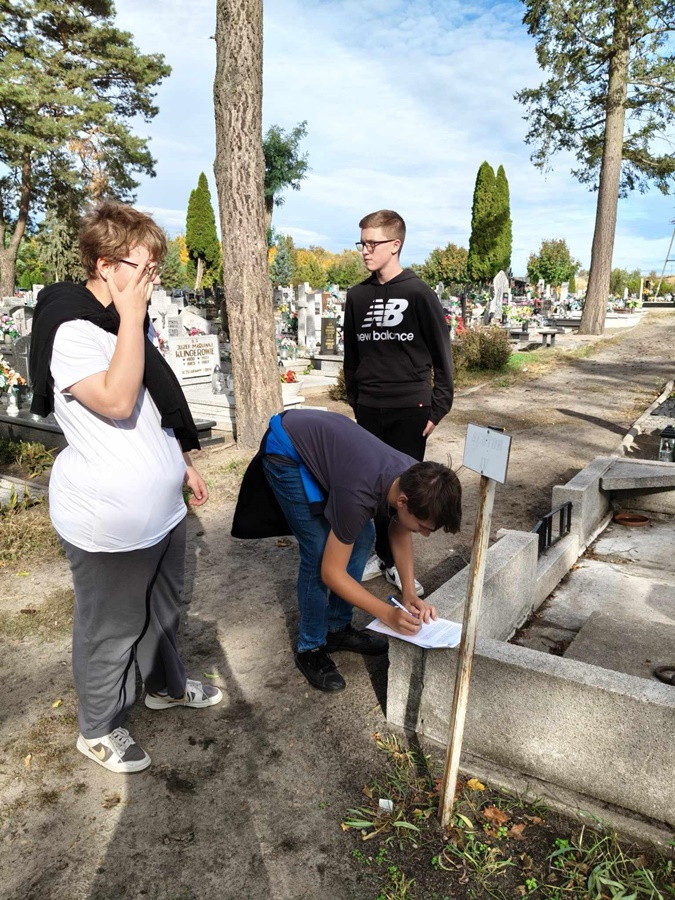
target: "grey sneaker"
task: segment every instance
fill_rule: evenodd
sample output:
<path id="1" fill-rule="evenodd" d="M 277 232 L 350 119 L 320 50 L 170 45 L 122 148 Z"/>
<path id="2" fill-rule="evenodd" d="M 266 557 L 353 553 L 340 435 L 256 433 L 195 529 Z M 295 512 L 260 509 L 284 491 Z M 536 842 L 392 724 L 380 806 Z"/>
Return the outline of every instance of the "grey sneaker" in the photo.
<path id="1" fill-rule="evenodd" d="M 400 591 L 403 591 L 399 574 L 395 565 L 390 568 L 385 568 L 385 574 L 386 580 Z M 424 589 L 420 582 L 415 579 L 414 583 L 416 595 L 421 598 L 424 594 Z"/>
<path id="2" fill-rule="evenodd" d="M 368 560 L 365 566 L 361 581 L 362 583 L 373 579 L 383 574 L 384 572 L 384 566 L 377 555 L 373 554 Z"/>
<path id="3" fill-rule="evenodd" d="M 171 697 L 166 693 L 155 694 L 147 693 L 145 699 L 145 704 L 148 708 L 158 710 L 184 706 L 192 708 L 202 708 L 218 704 L 222 700 L 223 695 L 219 688 L 195 680 L 187 679 L 184 693 L 182 697 L 176 698 Z"/>
<path id="4" fill-rule="evenodd" d="M 77 749 L 87 757 L 110 771 L 121 774 L 137 772 L 144 770 L 151 764 L 151 758 L 133 739 L 127 730 L 123 728 L 117 728 L 107 735 L 99 738 L 87 739 L 80 734 L 77 741 Z"/>

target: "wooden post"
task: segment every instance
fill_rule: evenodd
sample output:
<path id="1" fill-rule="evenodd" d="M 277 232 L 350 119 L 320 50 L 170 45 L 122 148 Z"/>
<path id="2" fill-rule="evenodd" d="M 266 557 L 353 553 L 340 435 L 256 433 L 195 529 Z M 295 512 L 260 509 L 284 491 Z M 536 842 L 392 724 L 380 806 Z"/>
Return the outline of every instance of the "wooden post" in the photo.
<path id="1" fill-rule="evenodd" d="M 461 752 L 476 638 L 479 610 L 482 597 L 486 559 L 496 487 L 496 480 L 481 475 L 480 488 L 480 503 L 475 528 L 463 625 L 455 682 L 447 753 L 440 800 L 441 825 L 446 828 L 451 820 Z"/>

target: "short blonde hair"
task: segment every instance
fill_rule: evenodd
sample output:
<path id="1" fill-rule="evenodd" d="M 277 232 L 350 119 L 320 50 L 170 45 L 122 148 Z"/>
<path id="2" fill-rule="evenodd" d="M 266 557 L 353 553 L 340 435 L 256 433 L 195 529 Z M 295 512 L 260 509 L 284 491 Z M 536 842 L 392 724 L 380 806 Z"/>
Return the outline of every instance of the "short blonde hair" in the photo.
<path id="1" fill-rule="evenodd" d="M 402 217 L 396 212 L 392 210 L 384 209 L 369 214 L 362 219 L 359 223 L 359 228 L 380 228 L 384 230 L 391 239 L 396 239 L 400 240 L 402 249 L 406 234 L 406 226 Z"/>
<path id="2" fill-rule="evenodd" d="M 109 201 L 105 201 L 91 208 L 85 215 L 82 221 L 79 234 L 79 247 L 82 264 L 88 278 L 94 278 L 97 273 L 97 262 L 99 258 L 110 262 L 122 260 L 134 247 L 141 246 L 146 248 L 152 260 L 160 263 L 167 254 L 166 235 L 150 216 L 123 204 Z"/>

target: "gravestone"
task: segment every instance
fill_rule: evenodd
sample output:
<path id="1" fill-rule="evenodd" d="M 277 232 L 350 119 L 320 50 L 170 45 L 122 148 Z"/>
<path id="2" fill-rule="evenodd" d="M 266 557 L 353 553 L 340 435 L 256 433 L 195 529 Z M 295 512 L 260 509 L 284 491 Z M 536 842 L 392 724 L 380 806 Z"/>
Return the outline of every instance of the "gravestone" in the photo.
<path id="1" fill-rule="evenodd" d="M 307 316 L 308 302 L 304 287 L 304 285 L 299 285 L 297 291 L 297 297 L 296 301 L 297 305 L 298 323 L 298 345 L 301 347 L 307 347 Z"/>
<path id="2" fill-rule="evenodd" d="M 15 371 L 25 379 L 27 384 L 30 384 L 29 361 L 31 338 L 30 333 L 16 339 L 13 343 L 13 367 Z"/>
<path id="3" fill-rule="evenodd" d="M 180 316 L 184 329 L 188 334 L 191 329 L 195 328 L 199 331 L 208 335 L 210 334 L 211 326 L 204 316 L 194 307 L 188 306 L 182 312 Z"/>
<path id="4" fill-rule="evenodd" d="M 559 302 L 562 307 L 566 306 L 568 298 L 569 282 L 562 282 L 560 289 L 560 293 Z"/>
<path id="5" fill-rule="evenodd" d="M 46 286 L 42 284 L 32 284 L 32 293 L 33 303 L 37 302 L 39 292 Z"/>
<path id="6" fill-rule="evenodd" d="M 445 287 L 444 283 L 441 281 L 435 286 L 435 292 L 439 300 L 442 301 L 443 294 Z"/>
<path id="7" fill-rule="evenodd" d="M 336 318 L 329 318 L 323 317 L 321 320 L 321 347 L 320 349 L 321 355 L 337 355 L 337 328 L 338 322 Z"/>
<path id="8" fill-rule="evenodd" d="M 10 313 L 14 321 L 20 336 L 24 336 L 29 334 L 32 328 L 32 321 L 34 312 L 33 309 L 25 306 L 20 306 L 14 308 Z"/>
<path id="9" fill-rule="evenodd" d="M 306 296 L 306 329 L 305 344 L 310 354 L 314 354 L 316 350 L 316 305 L 315 296 L 313 293 Z"/>
<path id="10" fill-rule="evenodd" d="M 179 337 L 184 336 L 185 332 L 181 316 L 179 315 L 166 315 L 164 322 L 164 333 L 162 336 L 166 338 Z"/>
<path id="11" fill-rule="evenodd" d="M 494 321 L 500 322 L 502 318 L 502 310 L 505 294 L 506 296 L 506 302 L 510 304 L 511 294 L 508 278 L 504 271 L 500 271 L 493 280 L 493 297 L 490 309 L 494 314 Z"/>
<path id="12" fill-rule="evenodd" d="M 167 342 L 166 360 L 174 371 L 180 383 L 184 385 L 203 383 L 211 383 L 212 374 L 216 365 L 220 363 L 218 341 L 216 335 L 201 335 L 197 336 L 168 337 Z"/>

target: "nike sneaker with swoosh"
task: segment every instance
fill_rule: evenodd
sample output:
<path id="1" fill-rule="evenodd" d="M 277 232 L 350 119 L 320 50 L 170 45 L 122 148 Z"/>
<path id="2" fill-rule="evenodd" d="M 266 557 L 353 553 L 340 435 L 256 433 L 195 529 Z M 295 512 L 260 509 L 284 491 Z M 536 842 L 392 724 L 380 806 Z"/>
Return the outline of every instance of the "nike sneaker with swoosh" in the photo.
<path id="1" fill-rule="evenodd" d="M 156 710 L 185 706 L 191 708 L 203 708 L 217 704 L 223 699 L 223 695 L 219 688 L 213 685 L 204 684 L 199 681 L 187 679 L 183 696 L 174 698 L 165 693 L 146 693 L 145 704 L 148 708 Z"/>
<path id="2" fill-rule="evenodd" d="M 117 728 L 107 735 L 92 739 L 86 739 L 80 734 L 77 741 L 77 749 L 87 757 L 110 771 L 123 774 L 137 772 L 144 770 L 151 764 L 151 758 L 133 739 L 127 730 L 123 728 Z"/>

